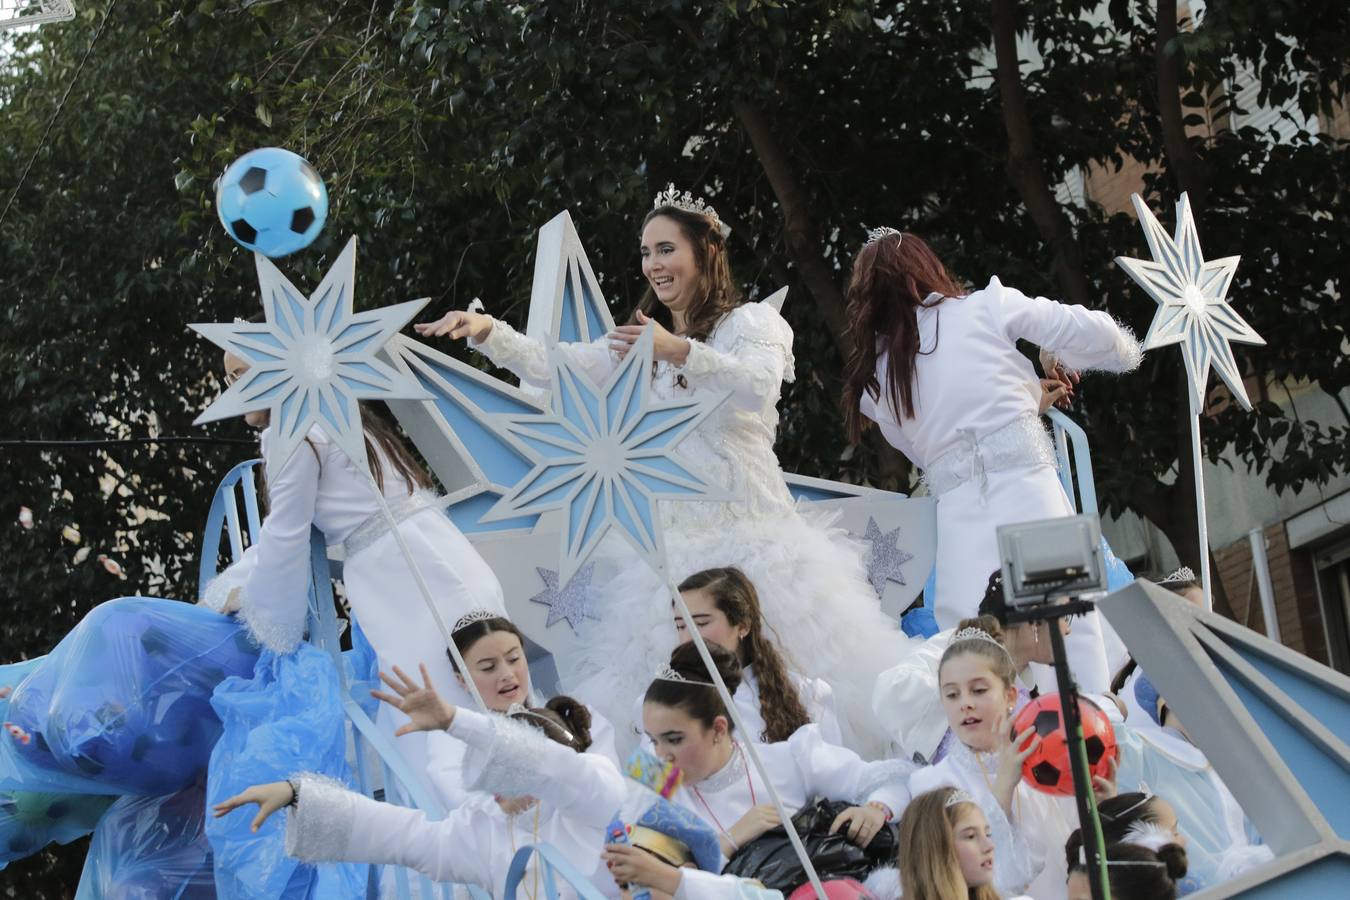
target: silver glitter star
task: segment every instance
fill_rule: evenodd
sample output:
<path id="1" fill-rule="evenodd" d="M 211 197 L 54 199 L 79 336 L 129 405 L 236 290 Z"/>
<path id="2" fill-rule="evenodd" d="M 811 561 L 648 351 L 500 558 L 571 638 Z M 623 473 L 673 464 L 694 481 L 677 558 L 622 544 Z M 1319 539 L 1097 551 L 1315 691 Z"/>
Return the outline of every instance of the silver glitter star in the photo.
<path id="1" fill-rule="evenodd" d="M 585 563 L 563 587 L 559 588 L 559 572 L 541 567 L 536 567 L 536 571 L 545 584 L 545 590 L 530 598 L 531 602 L 538 603 L 550 607 L 545 627 L 550 627 L 564 619 L 575 632 L 583 619 L 599 619 L 590 609 L 591 582 L 595 563 Z"/>
<path id="2" fill-rule="evenodd" d="M 869 517 L 863 540 L 869 542 L 870 554 L 867 563 L 867 571 L 868 579 L 877 595 L 881 597 L 884 591 L 886 582 L 890 581 L 903 585 L 907 584 L 902 571 L 902 565 L 914 557 L 898 547 L 899 527 L 883 533 L 873 517 Z"/>
<path id="3" fill-rule="evenodd" d="M 1203 257 L 1187 195 L 1183 193 L 1178 204 L 1175 237 L 1168 235 L 1137 193 L 1131 196 L 1154 261 L 1117 257 L 1116 262 L 1160 305 L 1143 343 L 1144 350 L 1180 343 L 1190 383 L 1192 409 L 1202 410 L 1211 366 L 1246 410 L 1252 408 L 1229 342 L 1265 345 L 1265 341 L 1230 306 L 1225 298 L 1239 261 L 1238 256 L 1206 261 Z"/>

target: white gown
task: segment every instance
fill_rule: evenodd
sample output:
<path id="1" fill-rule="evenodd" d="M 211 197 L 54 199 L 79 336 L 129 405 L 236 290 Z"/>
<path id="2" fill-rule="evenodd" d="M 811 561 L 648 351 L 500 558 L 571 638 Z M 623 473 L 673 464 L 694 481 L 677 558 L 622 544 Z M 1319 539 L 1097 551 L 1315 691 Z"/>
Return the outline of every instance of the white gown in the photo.
<path id="1" fill-rule="evenodd" d="M 987 287 L 960 298 L 952 298 L 918 312 L 921 354 L 917 358 L 914 419 L 892 409 L 887 398 L 888 353 L 877 358 L 877 377 L 883 391 L 878 399 L 863 393 L 861 412 L 877 423 L 886 439 L 923 470 L 931 492 L 937 496 L 936 614 L 941 628 L 951 628 L 962 618 L 975 615 L 990 574 L 999 567 L 996 526 L 1069 515 L 1075 512 L 1057 478 L 1052 444 L 1038 418 L 1039 379 L 1029 360 L 1016 348 L 1019 338 L 1056 353 L 1069 368 L 1126 372 L 1138 366 L 1143 351 L 1130 333 L 1105 313 L 1023 294 L 992 279 Z M 1110 682 L 1100 618 L 1095 612 L 1077 620 L 1066 644 L 1079 687 L 1087 692 L 1104 693 Z"/>
<path id="2" fill-rule="evenodd" d="M 995 845 L 995 886 L 1004 896 L 1026 893 L 1040 900 L 1062 900 L 1066 895 L 1067 867 L 1063 846 L 1077 822 L 1066 818 L 1064 808 L 1054 796 L 1037 791 L 1020 780 L 1014 794 L 1012 821 L 1007 818 L 991 790 L 997 773 L 997 759 L 994 754 L 974 752 L 959 741 L 954 741 L 950 752 L 939 764 L 915 770 L 908 784 L 913 797 L 941 787 L 962 788 L 973 796 L 989 821 Z"/>
<path id="3" fill-rule="evenodd" d="M 763 303 L 745 303 L 726 315 L 706 342 L 693 340 L 684 366 L 657 363 L 651 390 L 657 399 L 679 398 L 697 390 L 729 391 L 732 397 L 679 445 L 678 460 L 692 471 L 730 490 L 730 502 L 660 502 L 659 508 L 671 572 L 676 582 L 699 570 L 719 566 L 739 566 L 756 586 L 766 618 L 777 634 L 788 668 L 808 677 L 823 679 L 833 689 L 842 723 L 865 754 L 879 754 L 885 740 L 870 720 L 869 699 L 875 675 L 893 663 L 909 639 L 883 613 L 863 567 L 861 546 L 827 521 L 800 513 L 790 495 L 773 449 L 782 381 L 793 379 L 792 331 L 775 309 Z M 604 614 L 579 629 L 580 651 L 558 661 L 562 686 L 615 721 L 619 735 L 627 735 L 631 687 L 645 684 L 675 644 L 668 589 L 645 565 L 637 564 L 623 539 L 610 534 L 595 555 L 594 584 L 604 586 L 595 607 Z M 535 389 L 548 389 L 551 377 L 546 346 L 497 321 L 478 349 Z M 591 344 L 558 345 L 558 349 L 600 382 L 613 370 L 618 361 L 603 338 Z M 616 693 L 614 685 L 632 686 Z"/>
<path id="4" fill-rule="evenodd" d="M 886 804 L 898 821 L 910 797 L 908 784 L 914 765 L 898 760 L 866 762 L 852 751 L 824 741 L 816 724 L 801 727 L 786 741 L 755 747 L 790 816 L 816 799 L 844 801 L 859 805 L 874 801 Z M 722 769 L 698 783 L 686 783 L 675 799 L 723 835 L 754 806 L 772 803 L 771 796 L 755 766 L 737 741 L 730 759 Z"/>
<path id="5" fill-rule="evenodd" d="M 320 529 L 329 545 L 344 546 L 343 580 L 351 610 L 386 672 L 396 665 L 411 674 L 424 662 L 441 694 L 464 705 L 472 702 L 455 679 L 441 634 L 383 516 L 366 475 L 316 427 L 278 473 L 267 473 L 268 512 L 258 538 L 241 559 L 210 583 L 202 602 L 221 609 L 233 587 L 241 588 L 239 617 L 259 644 L 280 654 L 292 651 L 304 637 L 311 570 L 310 544 L 311 526 Z M 495 574 L 463 535 L 425 492 L 414 493 L 383 457 L 383 492 L 447 626 L 469 610 L 481 608 L 505 613 L 502 590 Z M 417 773 L 425 768 L 425 736 L 415 733 L 396 742 Z M 380 716 L 390 733 L 406 720 L 402 714 L 381 703 Z M 263 455 L 271 439 L 271 428 L 262 432 Z"/>
<path id="6" fill-rule="evenodd" d="M 835 709 L 833 693 L 828 684 L 820 679 L 809 679 L 789 671 L 788 676 L 796 688 L 811 722 L 818 725 L 822 739 L 831 744 L 846 746 Z M 742 680 L 733 695 L 733 700 L 747 730 L 747 734 L 737 734 L 738 740 L 763 744 L 765 724 L 761 709 L 758 680 L 754 677 L 753 664 L 742 668 Z M 633 717 L 634 726 L 643 745 L 650 750 L 650 742 L 643 731 L 642 718 L 643 695 L 634 702 Z"/>

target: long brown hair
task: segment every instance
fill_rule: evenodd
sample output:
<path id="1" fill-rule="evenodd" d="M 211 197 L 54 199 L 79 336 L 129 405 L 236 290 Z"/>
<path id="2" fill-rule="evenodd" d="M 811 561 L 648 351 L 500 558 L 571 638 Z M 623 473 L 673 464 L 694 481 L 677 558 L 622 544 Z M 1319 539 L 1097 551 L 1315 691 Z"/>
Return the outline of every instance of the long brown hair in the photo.
<path id="1" fill-rule="evenodd" d="M 875 375 L 879 352 L 889 353 L 888 382 L 883 391 L 892 409 L 908 418 L 914 417 L 914 389 L 920 345 L 917 312 L 934 292 L 944 299 L 962 295 L 960 285 L 931 248 L 919 237 L 906 233 L 883 237 L 868 244 L 856 255 L 847 289 L 846 317 L 851 348 L 845 371 L 842 403 L 849 440 L 857 444 L 867 424 L 859 406 L 864 393 L 880 400 L 883 389 Z"/>
<path id="2" fill-rule="evenodd" d="M 899 852 L 898 865 L 902 886 L 902 896 L 910 900 L 1000 900 L 1000 896 L 992 884 L 969 889 L 962 873 L 956 850 L 954 829 L 963 803 L 947 804 L 956 788 L 942 787 L 914 797 L 906 808 L 899 825 Z"/>
<path id="3" fill-rule="evenodd" d="M 660 206 L 649 212 L 643 221 L 643 228 L 658 216 L 669 218 L 676 223 L 684 237 L 689 241 L 700 273 L 699 290 L 686 310 L 684 336 L 698 340 L 706 340 L 723 317 L 730 311 L 743 303 L 744 299 L 732 276 L 725 239 L 712 217 L 671 206 Z M 671 313 L 657 298 L 649 284 L 628 324 L 637 324 L 637 310 L 656 320 L 669 330 L 674 331 Z"/>
<path id="4" fill-rule="evenodd" d="M 753 665 L 758 685 L 761 715 L 766 723 L 762 739 L 771 743 L 785 740 L 811 720 L 798 692 L 788 675 L 786 667 L 774 643 L 765 635 L 762 611 L 754 585 L 742 571 L 733 567 L 705 569 L 688 577 L 679 586 L 680 591 L 704 590 L 711 595 L 716 606 L 733 626 L 744 625 L 749 629 L 743 643 L 742 665 Z"/>

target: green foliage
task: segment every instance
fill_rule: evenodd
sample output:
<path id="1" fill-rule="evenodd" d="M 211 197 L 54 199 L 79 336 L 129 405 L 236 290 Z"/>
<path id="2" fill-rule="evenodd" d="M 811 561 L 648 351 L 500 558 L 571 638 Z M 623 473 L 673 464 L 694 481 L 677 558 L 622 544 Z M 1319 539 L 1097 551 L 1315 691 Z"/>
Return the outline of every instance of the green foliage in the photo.
<path id="1" fill-rule="evenodd" d="M 328 228 L 313 247 L 281 263 L 294 281 L 312 285 L 350 234 L 361 237 L 358 302 L 371 306 L 430 294 L 437 311 L 482 296 L 490 312 L 520 323 L 531 281 L 534 231 L 561 209 L 570 209 L 619 319 L 641 294 L 635 231 L 652 195 L 669 181 L 707 193 L 732 228 L 733 265 L 752 297 L 792 286 L 785 313 L 796 330 L 797 381 L 787 389 L 778 449 L 788 470 L 860 481 L 881 477 L 875 448 L 846 449 L 836 407 L 841 360 L 793 255 L 778 201 L 736 111 L 745 104 L 763 113 L 803 195 L 818 257 L 841 285 L 866 226 L 888 224 L 928 235 L 954 269 L 978 285 L 994 274 L 1027 291 L 1056 296 L 1050 257 L 1009 183 L 1000 97 L 992 79 L 988 3 L 718 0 L 299 2 L 120 2 L 46 141 L 41 136 L 107 6 L 85 2 L 76 21 L 17 36 L 0 61 L 0 198 L 7 203 L 31 154 L 41 149 L 0 230 L 0 418 L 5 438 L 121 437 L 151 433 L 247 436 L 242 422 L 195 429 L 190 422 L 219 390 L 217 354 L 184 325 L 252 313 L 257 303 L 252 263 L 215 222 L 212 182 L 230 160 L 254 146 L 284 145 L 308 157 L 326 177 L 332 203 Z M 0 486 L 0 658 L 41 654 L 95 603 L 127 591 L 193 599 L 198 531 L 217 479 L 246 447 L 188 445 L 83 451 L 0 448 L 6 472 Z M 1244 255 L 1231 298 L 1270 345 L 1239 358 L 1276 378 L 1306 378 L 1333 392 L 1348 386 L 1343 230 L 1349 161 L 1346 145 L 1307 132 L 1288 140 L 1244 127 L 1192 140 L 1209 182 L 1200 225 L 1207 253 Z M 1090 164 L 1113 168 L 1132 158 L 1151 165 L 1149 203 L 1168 220 L 1175 192 L 1158 124 L 1151 4 L 1074 2 L 1023 2 L 1025 34 L 1044 62 L 1022 70 L 1039 151 L 1052 180 Z M 1319 114 L 1344 91 L 1349 30 L 1340 3 L 1313 17 L 1298 3 L 1243 2 L 1209 5 L 1205 26 L 1178 38 L 1190 114 L 1203 97 L 1217 103 L 1239 67 L 1255 68 L 1264 99 Z M 1099 486 L 1108 509 L 1140 508 L 1177 469 L 1178 354 L 1164 349 L 1129 378 L 1086 381 L 1080 410 L 1093 442 Z M 1230 410 L 1206 425 L 1210 457 L 1230 447 L 1280 489 L 1324 481 L 1347 468 L 1347 422 L 1295 421 L 1266 401 L 1251 416 Z M 1143 334 L 1154 308 L 1110 262 L 1143 251 L 1135 222 L 1068 206 L 1099 303 Z M 70 865 L 79 852 L 9 868 L 3 878 L 25 897 L 62 896 L 41 866 Z M 74 523 L 91 555 L 78 565 L 61 529 Z M 96 563 L 102 552 L 125 566 L 124 583 Z M 20 505 L 35 511 L 32 531 L 14 523 Z"/>

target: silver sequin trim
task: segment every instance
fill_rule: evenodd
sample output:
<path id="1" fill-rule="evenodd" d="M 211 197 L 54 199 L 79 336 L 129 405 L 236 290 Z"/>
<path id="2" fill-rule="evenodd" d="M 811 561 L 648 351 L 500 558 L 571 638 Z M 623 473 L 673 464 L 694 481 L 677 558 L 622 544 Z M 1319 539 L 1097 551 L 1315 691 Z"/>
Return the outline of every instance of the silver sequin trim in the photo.
<path id="1" fill-rule="evenodd" d="M 391 530 L 383 512 L 383 510 L 368 517 L 349 534 L 342 544 L 346 560 L 350 560 L 355 556 L 372 545 Z M 425 510 L 437 507 L 440 496 L 429 490 L 419 490 L 389 504 L 395 524 L 400 524 L 415 515 Z"/>
<path id="2" fill-rule="evenodd" d="M 743 757 L 743 752 L 739 741 L 735 741 L 733 745 L 732 753 L 727 763 L 717 772 L 695 785 L 702 792 L 719 792 L 738 782 L 744 782 L 747 776 L 747 764 Z"/>
<path id="3" fill-rule="evenodd" d="M 983 490 L 990 472 L 1047 465 L 1058 467 L 1052 439 L 1035 413 L 1024 413 L 1008 424 L 982 437 L 977 437 L 973 429 L 957 429 L 962 444 L 937 458 L 924 472 L 923 479 L 931 495 L 937 496 L 953 489 L 970 480 L 978 480 Z"/>
<path id="4" fill-rule="evenodd" d="M 298 804 L 288 810 L 285 830 L 285 850 L 288 855 L 304 862 L 315 863 L 343 860 L 354 818 L 353 802 L 356 795 L 338 781 L 322 775 L 305 773 L 295 777 L 299 787 Z"/>

